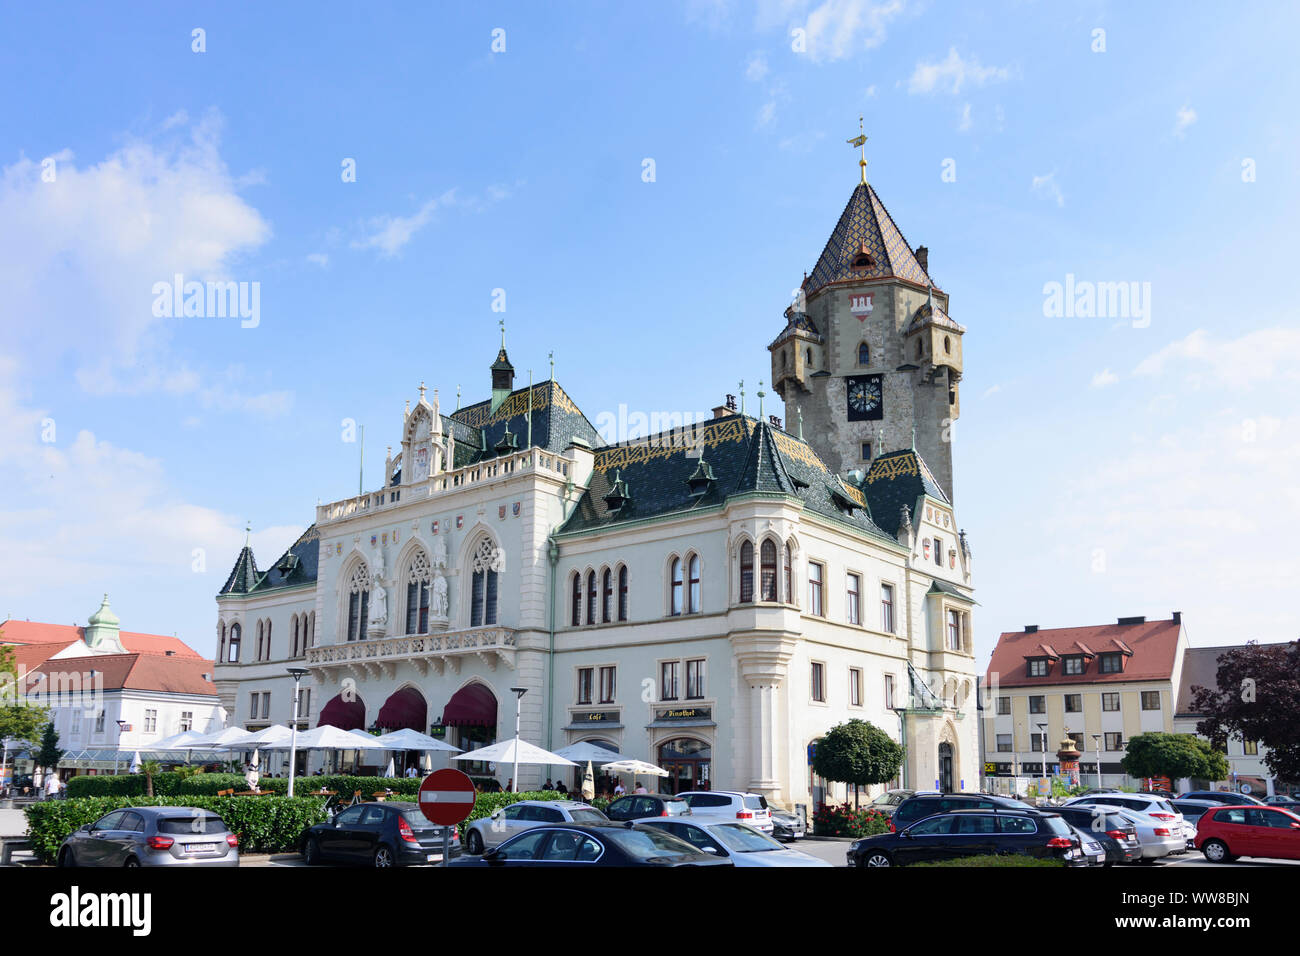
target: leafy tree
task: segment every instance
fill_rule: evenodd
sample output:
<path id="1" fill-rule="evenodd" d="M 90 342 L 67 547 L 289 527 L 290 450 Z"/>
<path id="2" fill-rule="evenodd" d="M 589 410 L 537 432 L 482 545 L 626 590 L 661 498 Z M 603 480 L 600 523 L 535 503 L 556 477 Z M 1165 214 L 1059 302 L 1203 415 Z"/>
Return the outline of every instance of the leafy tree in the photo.
<path id="1" fill-rule="evenodd" d="M 1263 646 L 1253 642 L 1244 646 L 1231 648 L 1219 657 L 1215 688 L 1193 687 L 1192 711 L 1207 717 L 1196 725 L 1198 732 L 1215 741 L 1224 742 L 1230 735 L 1262 743 L 1268 750 L 1263 762 L 1274 776 L 1283 780 L 1300 780 L 1300 642 Z"/>
<path id="2" fill-rule="evenodd" d="M 24 699 L 25 688 L 20 687 L 12 647 L 0 644 L 0 739 L 11 738 L 29 743 L 35 742 L 48 719 L 48 708 L 27 704 Z"/>
<path id="3" fill-rule="evenodd" d="M 1158 732 L 1135 735 L 1128 743 L 1126 754 L 1121 763 L 1123 770 L 1132 777 L 1168 777 L 1171 782 L 1183 778 L 1198 778 L 1210 780 L 1223 780 L 1228 774 L 1227 760 L 1210 742 L 1192 734 L 1175 734 Z"/>
<path id="4" fill-rule="evenodd" d="M 154 776 L 162 772 L 162 768 L 159 762 L 153 760 L 149 760 L 142 763 L 141 768 L 141 772 L 145 775 L 146 781 L 146 795 L 150 797 L 154 797 L 153 786 L 153 780 Z"/>
<path id="5" fill-rule="evenodd" d="M 904 755 L 903 747 L 871 723 L 857 719 L 853 719 L 833 728 L 817 742 L 813 763 L 813 771 L 824 779 L 852 784 L 854 788 L 854 805 L 857 809 L 859 787 L 888 782 L 896 777 Z"/>
<path id="6" fill-rule="evenodd" d="M 48 772 L 53 772 L 57 769 L 57 765 L 64 755 L 64 751 L 58 748 L 59 736 L 52 723 L 46 723 L 42 734 L 40 746 L 34 763 Z"/>

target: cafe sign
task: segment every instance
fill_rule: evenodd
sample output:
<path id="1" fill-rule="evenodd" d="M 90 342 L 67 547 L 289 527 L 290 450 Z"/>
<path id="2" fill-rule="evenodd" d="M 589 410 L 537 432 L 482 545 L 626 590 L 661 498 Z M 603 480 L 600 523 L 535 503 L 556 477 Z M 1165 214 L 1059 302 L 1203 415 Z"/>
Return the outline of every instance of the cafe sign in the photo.
<path id="1" fill-rule="evenodd" d="M 575 712 L 572 717 L 574 723 L 597 723 L 606 722 L 617 723 L 619 720 L 619 712 L 615 711 L 598 711 L 594 712 Z"/>
<path id="2" fill-rule="evenodd" d="M 656 720 L 711 720 L 711 708 L 693 707 L 688 708 L 662 709 L 657 711 Z"/>

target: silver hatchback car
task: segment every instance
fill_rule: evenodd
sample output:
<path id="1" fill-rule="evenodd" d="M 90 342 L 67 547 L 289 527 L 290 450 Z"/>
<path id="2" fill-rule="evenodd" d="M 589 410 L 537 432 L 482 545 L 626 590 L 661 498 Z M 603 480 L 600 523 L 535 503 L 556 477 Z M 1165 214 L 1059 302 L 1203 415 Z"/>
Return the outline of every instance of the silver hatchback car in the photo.
<path id="1" fill-rule="evenodd" d="M 239 864 L 238 837 L 229 830 L 221 817 L 212 811 L 188 807 L 132 807 L 110 812 L 93 823 L 76 830 L 63 841 L 57 854 L 57 866 L 65 867 L 219 866 L 236 868 Z"/>
<path id="2" fill-rule="evenodd" d="M 476 820 L 468 826 L 464 843 L 466 852 L 471 855 L 478 855 L 529 829 L 550 824 L 574 823 L 583 824 L 607 823 L 610 819 L 599 810 L 577 801 L 518 801 L 495 811 L 491 816 Z"/>

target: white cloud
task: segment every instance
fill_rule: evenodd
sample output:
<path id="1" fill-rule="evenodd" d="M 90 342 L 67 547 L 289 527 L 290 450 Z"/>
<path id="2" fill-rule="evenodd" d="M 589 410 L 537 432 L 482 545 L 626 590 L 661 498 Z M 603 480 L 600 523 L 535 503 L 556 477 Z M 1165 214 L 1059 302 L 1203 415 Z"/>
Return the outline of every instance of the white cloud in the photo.
<path id="1" fill-rule="evenodd" d="M 84 620 L 102 591 L 110 592 L 119 615 L 128 620 L 118 595 L 133 594 L 142 602 L 154 592 L 193 593 L 194 600 L 211 600 L 243 542 L 242 518 L 189 502 L 170 481 L 163 461 L 119 446 L 54 415 L 54 442 L 42 441 L 50 411 L 27 404 L 14 384 L 19 362 L 0 355 L 0 467 L 4 469 L 7 493 L 0 525 L 0 578 L 8 595 L 23 602 L 3 609 L 41 620 L 41 608 L 58 608 L 43 617 L 56 623 Z M 269 528 L 254 538 L 268 564 L 303 528 Z M 195 573 L 196 549 L 200 549 L 207 572 Z M 209 632 L 181 637 L 209 644 Z M 148 610 L 137 603 L 134 619 L 140 621 Z"/>
<path id="2" fill-rule="evenodd" d="M 971 107 L 971 103 L 966 103 L 963 108 L 958 127 L 959 131 L 968 131 L 972 128 Z"/>
<path id="3" fill-rule="evenodd" d="M 368 220 L 363 227 L 364 236 L 351 242 L 351 247 L 358 249 L 377 249 L 382 257 L 393 257 L 433 220 L 436 213 L 446 209 L 457 208 L 472 212 L 482 211 L 488 204 L 504 200 L 511 195 L 509 188 L 499 184 L 492 184 L 485 189 L 486 200 L 473 195 L 462 196 L 456 188 L 449 189 L 440 196 L 426 201 L 412 214 L 404 216 L 379 215 Z"/>
<path id="4" fill-rule="evenodd" d="M 944 92 L 956 95 L 966 85 L 978 87 L 991 83 L 1006 81 L 1010 75 L 1010 69 L 1003 67 L 983 67 L 974 56 L 965 60 L 953 46 L 946 59 L 933 63 L 918 62 L 909 81 L 909 92 L 913 94 L 929 94 Z"/>
<path id="5" fill-rule="evenodd" d="M 1186 104 L 1176 112 L 1176 122 L 1174 131 L 1174 135 L 1179 138 L 1185 138 L 1187 129 L 1197 121 L 1198 117 L 1196 111 Z"/>
<path id="6" fill-rule="evenodd" d="M 157 382 L 175 380 L 167 352 L 168 341 L 185 330 L 183 323 L 153 315 L 154 285 L 181 273 L 187 280 L 260 281 L 240 263 L 271 237 L 270 225 L 242 197 L 219 152 L 221 118 L 215 111 L 193 125 L 183 111 L 169 117 L 151 139 L 136 138 L 98 163 L 81 167 L 68 149 L 53 155 L 53 181 L 47 181 L 45 163 L 24 158 L 0 170 L 0 289 L 0 321 L 21 351 L 51 361 L 71 354 L 80 380 L 100 365 L 128 369 L 142 379 Z M 230 321 L 237 333 L 239 319 L 204 321 Z"/>
<path id="7" fill-rule="evenodd" d="M 817 63 L 840 60 L 859 52 L 879 46 L 885 38 L 887 24 L 904 11 L 903 0 L 885 0 L 879 3 L 868 0 L 825 0 L 808 14 L 802 25 L 805 35 L 808 56 Z M 787 3 L 780 5 L 788 8 L 804 8 L 804 4 Z"/>
<path id="8" fill-rule="evenodd" d="M 765 55 L 760 51 L 751 54 L 747 62 L 745 75 L 748 80 L 752 82 L 757 82 L 762 80 L 769 72 L 769 66 Z"/>
<path id="9" fill-rule="evenodd" d="M 1196 330 L 1184 338 L 1166 346 L 1145 359 L 1135 368 L 1135 375 L 1160 376 L 1169 371 L 1176 374 L 1181 382 L 1196 389 L 1208 386 L 1235 389 L 1253 388 L 1266 383 L 1300 381 L 1300 329 L 1280 327 L 1253 331 L 1231 340 L 1215 341 L 1206 330 Z"/>
<path id="10" fill-rule="evenodd" d="M 1117 383 L 1120 379 L 1109 368 L 1105 368 L 1094 375 L 1091 382 L 1093 388 L 1103 388 Z"/>
<path id="11" fill-rule="evenodd" d="M 877 95 L 877 88 L 874 84 L 866 87 L 865 94 L 866 98 L 875 98 Z"/>
<path id="12" fill-rule="evenodd" d="M 989 397 L 1002 391 L 1002 388 L 1000 384 L 995 384 L 984 391 L 982 397 Z"/>
<path id="13" fill-rule="evenodd" d="M 325 253 L 313 253 L 306 256 L 306 261 L 325 269 L 329 263 L 329 255 Z"/>
<path id="14" fill-rule="evenodd" d="M 1044 176 L 1034 176 L 1031 185 L 1031 191 L 1037 195 L 1052 200 L 1059 207 L 1063 207 L 1065 203 L 1063 194 L 1057 182 L 1056 183 L 1054 171 Z"/>

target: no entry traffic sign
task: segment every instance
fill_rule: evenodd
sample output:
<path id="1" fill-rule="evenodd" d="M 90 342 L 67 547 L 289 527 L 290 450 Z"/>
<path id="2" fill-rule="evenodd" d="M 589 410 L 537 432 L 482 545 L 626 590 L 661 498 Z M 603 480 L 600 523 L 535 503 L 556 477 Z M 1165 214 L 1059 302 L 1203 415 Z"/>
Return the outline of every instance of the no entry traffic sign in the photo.
<path id="1" fill-rule="evenodd" d="M 465 773 L 455 769 L 447 768 L 432 773 L 422 782 L 419 792 L 419 806 L 426 818 L 438 825 L 453 826 L 467 819 L 474 806 L 476 794 L 473 782 Z"/>

